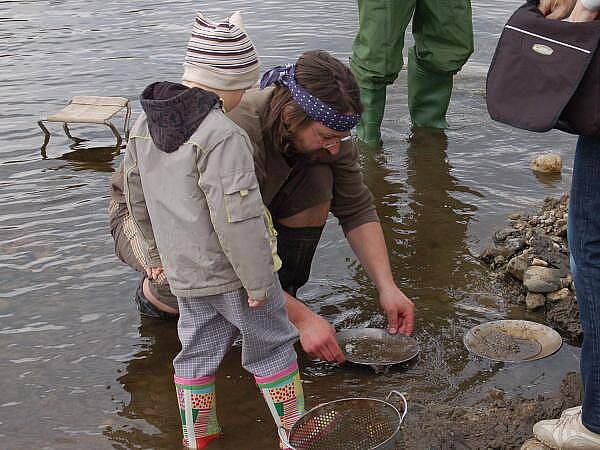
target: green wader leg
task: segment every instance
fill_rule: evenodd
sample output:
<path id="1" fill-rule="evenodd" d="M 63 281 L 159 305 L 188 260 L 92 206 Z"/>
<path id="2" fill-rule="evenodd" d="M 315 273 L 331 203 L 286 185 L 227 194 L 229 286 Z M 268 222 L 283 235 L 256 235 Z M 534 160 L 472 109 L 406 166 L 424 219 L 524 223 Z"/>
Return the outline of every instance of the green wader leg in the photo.
<path id="1" fill-rule="evenodd" d="M 403 48 L 405 31 L 414 11 L 416 0 L 359 0 L 359 30 L 353 45 L 353 51 L 350 61 L 350 66 L 359 84 L 364 111 L 359 125 L 357 129 L 357 136 L 361 141 L 369 146 L 377 146 L 381 145 L 380 127 L 384 114 L 386 99 L 386 86 L 394 82 L 403 64 L 402 52 Z"/>
<path id="2" fill-rule="evenodd" d="M 448 127 L 446 114 L 450 101 L 453 85 L 453 77 L 462 67 L 473 51 L 473 37 L 470 0 L 417 0 L 413 21 L 413 33 L 415 40 L 415 46 L 409 50 L 408 77 L 408 103 L 413 126 L 444 129 Z"/>
<path id="3" fill-rule="evenodd" d="M 449 73 L 428 71 L 418 65 L 415 55 L 414 47 L 409 50 L 408 73 L 408 104 L 412 125 L 416 127 L 423 127 L 443 129 L 448 128 L 448 124 L 446 120 L 446 113 L 450 102 L 453 85 L 453 74 Z"/>

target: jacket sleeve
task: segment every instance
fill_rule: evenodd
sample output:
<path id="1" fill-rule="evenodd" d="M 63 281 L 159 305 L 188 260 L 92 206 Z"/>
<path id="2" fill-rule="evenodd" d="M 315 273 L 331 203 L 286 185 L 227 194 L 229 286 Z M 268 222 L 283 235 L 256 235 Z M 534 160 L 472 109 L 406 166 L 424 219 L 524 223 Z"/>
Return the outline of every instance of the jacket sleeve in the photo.
<path id="1" fill-rule="evenodd" d="M 338 219 L 345 234 L 364 223 L 373 222 L 378 222 L 379 220 L 373 201 L 373 196 L 364 182 L 362 172 L 359 163 L 358 150 L 354 142 L 344 142 L 340 151 L 340 157 L 331 164 L 334 183 L 331 211 Z"/>
<path id="2" fill-rule="evenodd" d="M 265 223 L 263 203 L 256 176 L 250 147 L 251 145 L 246 133 L 232 133 L 198 158 L 199 186 L 206 196 L 212 223 L 222 248 L 250 298 L 263 299 L 267 297 L 267 293 L 274 285 L 274 262 L 270 244 L 271 237 Z"/>
<path id="3" fill-rule="evenodd" d="M 131 138 L 128 143 L 126 149 L 123 163 L 124 173 L 124 194 L 127 207 L 132 218 L 135 228 L 140 235 L 144 244 L 141 249 L 145 257 L 146 267 L 161 267 L 162 263 L 158 252 L 152 227 L 144 196 L 138 165 L 135 143 L 135 138 Z"/>

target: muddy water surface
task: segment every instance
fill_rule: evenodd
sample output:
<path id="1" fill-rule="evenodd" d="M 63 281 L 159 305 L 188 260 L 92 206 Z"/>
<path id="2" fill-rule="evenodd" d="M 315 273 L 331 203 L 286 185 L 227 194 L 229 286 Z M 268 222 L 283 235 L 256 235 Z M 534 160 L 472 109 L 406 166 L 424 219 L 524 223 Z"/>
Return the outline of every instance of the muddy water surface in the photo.
<path id="1" fill-rule="evenodd" d="M 179 350 L 174 324 L 140 319 L 130 299 L 140 277 L 115 259 L 106 216 L 109 177 L 123 156 L 113 154 L 110 131 L 97 126 L 75 126 L 72 132 L 92 139 L 73 148 L 57 126 L 44 160 L 39 151 L 44 137 L 35 123 L 76 95 L 114 95 L 133 99 L 134 113 L 139 111 L 138 95 L 148 83 L 161 79 L 178 80 L 193 13 L 200 3 L 189 1 L 44 0 L 40 1 L 0 1 L 0 375 L 0 447 L 8 449 L 145 448 L 178 449 L 180 432 L 172 380 L 171 358 Z M 409 142 L 405 73 L 390 90 L 384 126 L 384 151 L 364 156 L 364 173 L 375 198 L 390 249 L 392 268 L 397 281 L 418 307 L 416 335 L 422 349 L 418 362 L 378 376 L 369 369 L 337 367 L 303 358 L 303 373 L 308 406 L 343 397 L 364 396 L 384 397 L 392 389 L 406 391 L 411 401 L 468 404 L 495 387 L 530 397 L 555 392 L 566 372 L 578 369 L 578 349 L 565 345 L 557 354 L 540 361 L 517 365 L 490 363 L 468 354 L 461 341 L 466 330 L 483 321 L 505 318 L 542 319 L 519 308 L 507 307 L 507 299 L 491 293 L 485 269 L 474 256 L 487 241 L 491 229 L 504 223 L 506 214 L 538 205 L 545 196 L 559 194 L 568 188 L 574 138 L 557 132 L 540 135 L 514 130 L 489 121 L 484 102 L 484 75 L 503 22 L 520 1 L 474 0 L 476 52 L 458 79 L 449 119 L 452 126 L 445 139 L 419 135 Z M 215 1 L 201 2 L 206 13 L 220 19 L 233 10 L 244 9 L 247 27 L 257 43 L 264 67 L 291 61 L 302 51 L 322 47 L 347 60 L 357 25 L 355 1 Z M 320 244 L 310 281 L 299 296 L 339 328 L 384 325 L 374 289 L 332 218 Z M 222 366 L 218 385 L 219 407 L 226 439 L 213 448 L 275 449 L 274 426 L 247 374 L 239 368 L 239 350 L 234 348 Z M 554 150 L 565 157 L 563 177 L 538 179 L 528 168 L 533 153 Z M 420 429 L 414 415 L 407 428 Z M 428 448 L 430 436 L 422 437 L 423 448 Z"/>

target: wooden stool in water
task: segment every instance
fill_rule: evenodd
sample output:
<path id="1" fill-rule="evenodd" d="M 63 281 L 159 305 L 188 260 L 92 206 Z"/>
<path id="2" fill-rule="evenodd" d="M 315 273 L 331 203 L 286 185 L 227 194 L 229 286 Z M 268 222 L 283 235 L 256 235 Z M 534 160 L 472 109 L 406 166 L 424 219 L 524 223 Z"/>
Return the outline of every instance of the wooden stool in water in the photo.
<path id="1" fill-rule="evenodd" d="M 38 121 L 38 124 L 44 133 L 45 139 L 42 149 L 43 152 L 50 139 L 50 132 L 44 124 L 44 122 L 62 122 L 65 133 L 69 138 L 77 142 L 85 140 L 72 136 L 68 127 L 68 123 L 88 123 L 103 124 L 109 127 L 116 138 L 116 142 L 115 147 L 120 147 L 122 140 L 121 134 L 110 120 L 122 109 L 126 109 L 126 113 L 124 121 L 123 130 L 126 139 L 128 139 L 129 130 L 128 125 L 131 114 L 131 108 L 128 99 L 120 97 L 80 96 L 74 96 L 66 106 L 56 113 L 49 116 L 45 119 Z"/>

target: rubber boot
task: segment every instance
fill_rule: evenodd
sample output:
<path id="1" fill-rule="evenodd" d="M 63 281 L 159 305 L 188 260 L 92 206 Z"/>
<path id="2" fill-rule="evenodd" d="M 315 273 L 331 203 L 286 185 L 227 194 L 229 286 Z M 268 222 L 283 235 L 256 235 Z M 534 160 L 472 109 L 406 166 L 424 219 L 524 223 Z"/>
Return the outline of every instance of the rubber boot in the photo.
<path id="1" fill-rule="evenodd" d="M 294 424 L 305 412 L 304 396 L 298 366 L 295 361 L 290 367 L 274 375 L 265 377 L 254 377 L 278 428 L 283 427 L 288 435 L 290 430 Z M 280 441 L 280 448 L 284 449 L 289 448 Z"/>
<path id="2" fill-rule="evenodd" d="M 360 143 L 370 148 L 377 147 L 381 147 L 382 143 L 380 129 L 384 114 L 386 99 L 386 87 L 377 89 L 360 88 L 361 100 L 364 109 L 360 121 L 357 127 L 356 133 Z"/>
<path id="3" fill-rule="evenodd" d="M 453 84 L 453 73 L 435 72 L 426 70 L 417 63 L 414 47 L 409 50 L 408 75 L 408 102 L 411 119 L 414 127 L 422 127 L 444 129 L 448 128 L 448 124 L 446 120 L 446 114 L 450 101 Z"/>
<path id="4" fill-rule="evenodd" d="M 175 383 L 181 417 L 183 434 L 183 443 L 184 447 L 192 449 L 202 449 L 206 447 L 208 443 L 220 437 L 221 431 L 217 418 L 216 411 L 215 382 L 215 377 L 205 377 L 194 379 L 187 379 L 175 376 Z"/>
<path id="5" fill-rule="evenodd" d="M 307 282 L 310 275 L 311 264 L 320 238 L 323 230 L 325 226 L 315 227 L 310 227 L 292 228 L 279 224 L 276 224 L 277 234 L 277 245 L 279 256 L 282 262 L 282 266 L 278 274 L 283 290 L 296 297 L 296 291 Z"/>

